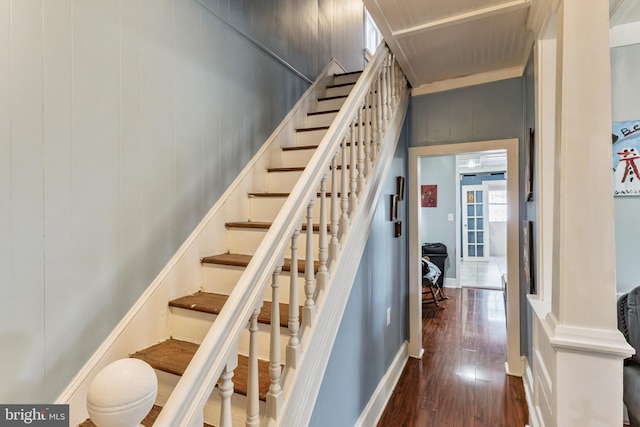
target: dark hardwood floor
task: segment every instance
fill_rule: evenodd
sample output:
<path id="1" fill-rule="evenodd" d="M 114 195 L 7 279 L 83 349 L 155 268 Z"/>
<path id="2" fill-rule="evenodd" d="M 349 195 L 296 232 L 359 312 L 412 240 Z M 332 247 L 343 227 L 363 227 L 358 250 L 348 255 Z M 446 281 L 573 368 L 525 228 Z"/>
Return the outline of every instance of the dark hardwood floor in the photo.
<path id="1" fill-rule="evenodd" d="M 443 302 L 440 309 L 423 311 L 423 345 L 425 352 L 421 360 L 410 358 L 392 395 L 378 425 L 382 427 L 524 427 L 528 422 L 528 413 L 522 379 L 505 375 L 505 360 L 506 332 L 503 293 L 499 291 L 466 288 L 447 291 L 449 299 Z"/>

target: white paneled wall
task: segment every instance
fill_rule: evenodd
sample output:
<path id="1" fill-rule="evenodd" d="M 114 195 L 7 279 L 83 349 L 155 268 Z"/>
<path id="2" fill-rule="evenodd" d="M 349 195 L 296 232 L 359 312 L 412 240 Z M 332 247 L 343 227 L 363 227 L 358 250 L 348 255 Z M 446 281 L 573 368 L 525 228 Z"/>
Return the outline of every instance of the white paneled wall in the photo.
<path id="1" fill-rule="evenodd" d="M 194 0 L 0 0 L 0 302 L 0 402 L 51 402 L 87 360 L 256 151 L 309 84 L 219 19 L 224 19 L 279 54 L 306 76 L 312 79 L 333 55 L 350 69 L 362 68 L 362 4 L 359 0 L 279 1 L 252 2 L 231 0 L 216 2 L 216 15 Z"/>

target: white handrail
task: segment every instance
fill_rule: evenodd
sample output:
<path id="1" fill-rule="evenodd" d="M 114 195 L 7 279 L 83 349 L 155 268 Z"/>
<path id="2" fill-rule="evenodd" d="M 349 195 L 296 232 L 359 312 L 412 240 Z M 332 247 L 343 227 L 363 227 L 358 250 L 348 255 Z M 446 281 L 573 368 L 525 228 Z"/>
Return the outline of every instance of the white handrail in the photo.
<path id="1" fill-rule="evenodd" d="M 160 427 L 193 426 L 202 416 L 202 410 L 229 358 L 237 349 L 237 343 L 255 309 L 261 306 L 265 288 L 276 267 L 280 265 L 285 248 L 311 201 L 315 199 L 319 183 L 336 154 L 353 118 L 358 116 L 358 112 L 379 72 L 389 59 L 388 48 L 382 43 L 372 60 L 365 69 L 347 98 L 343 107 L 337 115 L 265 236 L 215 321 L 209 330 L 158 417 L 154 425 Z M 341 173 L 346 173 L 346 167 Z"/>

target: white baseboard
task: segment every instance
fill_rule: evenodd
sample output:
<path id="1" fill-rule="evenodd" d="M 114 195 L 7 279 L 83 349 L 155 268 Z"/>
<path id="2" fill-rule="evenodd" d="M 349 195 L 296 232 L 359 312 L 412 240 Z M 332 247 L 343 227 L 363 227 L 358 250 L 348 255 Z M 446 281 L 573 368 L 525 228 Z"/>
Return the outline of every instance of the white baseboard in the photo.
<path id="1" fill-rule="evenodd" d="M 401 347 L 394 358 L 390 366 L 378 385 L 367 405 L 356 422 L 354 427 L 362 427 L 375 426 L 382 415 L 405 366 L 408 359 L 407 348 L 407 341 Z"/>
<path id="2" fill-rule="evenodd" d="M 444 287 L 447 288 L 460 288 L 458 287 L 456 278 L 445 277 L 444 280 Z"/>

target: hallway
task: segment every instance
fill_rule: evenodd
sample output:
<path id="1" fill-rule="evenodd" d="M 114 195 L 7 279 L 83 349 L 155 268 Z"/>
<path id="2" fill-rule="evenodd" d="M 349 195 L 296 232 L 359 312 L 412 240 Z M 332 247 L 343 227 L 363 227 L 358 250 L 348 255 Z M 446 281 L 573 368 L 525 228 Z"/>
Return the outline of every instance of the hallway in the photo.
<path id="1" fill-rule="evenodd" d="M 505 349 L 506 337 L 503 292 L 481 289 L 448 289 L 449 299 L 443 302 L 441 310 L 423 310 L 423 340 L 424 354 L 421 360 L 409 359 L 379 423 L 378 427 L 501 427 L 520 427 L 527 424 L 528 416 L 522 379 L 505 375 Z"/>

